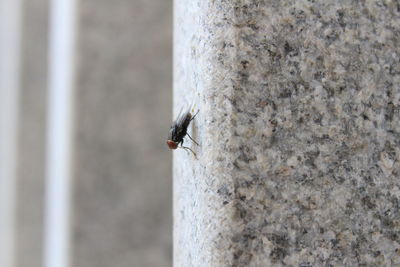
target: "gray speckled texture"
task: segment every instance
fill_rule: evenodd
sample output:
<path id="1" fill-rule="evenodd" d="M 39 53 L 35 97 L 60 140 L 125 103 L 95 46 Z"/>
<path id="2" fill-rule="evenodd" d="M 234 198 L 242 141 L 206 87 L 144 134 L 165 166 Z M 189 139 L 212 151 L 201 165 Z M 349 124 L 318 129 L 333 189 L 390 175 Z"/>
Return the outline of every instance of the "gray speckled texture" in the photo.
<path id="1" fill-rule="evenodd" d="M 192 103 L 200 112 L 188 131 L 201 144 L 200 148 L 187 142 L 198 154 L 198 160 L 183 150 L 174 151 L 174 266 L 400 266 L 400 3 L 396 1 L 274 1 L 175 0 L 174 98 L 175 114 Z"/>

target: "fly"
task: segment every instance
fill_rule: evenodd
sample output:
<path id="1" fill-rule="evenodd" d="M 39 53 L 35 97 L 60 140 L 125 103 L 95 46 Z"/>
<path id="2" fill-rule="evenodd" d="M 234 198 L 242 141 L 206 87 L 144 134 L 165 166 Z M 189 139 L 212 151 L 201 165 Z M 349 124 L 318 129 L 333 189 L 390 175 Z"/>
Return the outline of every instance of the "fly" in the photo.
<path id="1" fill-rule="evenodd" d="M 180 144 L 180 148 L 191 151 L 196 158 L 197 158 L 196 153 L 191 149 L 189 147 L 183 146 L 184 141 L 184 137 L 187 135 L 196 145 L 199 145 L 187 132 L 188 127 L 191 121 L 195 118 L 199 111 L 193 116 L 192 115 L 189 110 L 181 115 L 178 116 L 178 117 L 173 123 L 170 129 L 167 141 L 166 143 L 170 149 L 177 149 L 179 144 Z"/>

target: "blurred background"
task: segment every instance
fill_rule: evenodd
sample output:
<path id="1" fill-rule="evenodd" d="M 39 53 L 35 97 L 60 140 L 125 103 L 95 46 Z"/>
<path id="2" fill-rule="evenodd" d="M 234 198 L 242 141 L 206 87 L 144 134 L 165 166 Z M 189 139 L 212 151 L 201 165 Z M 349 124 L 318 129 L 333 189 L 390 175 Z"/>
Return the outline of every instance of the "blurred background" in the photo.
<path id="1" fill-rule="evenodd" d="M 171 122 L 172 96 L 172 0 L 78 0 L 76 10 L 77 28 L 74 70 L 75 74 L 73 105 L 74 120 L 71 127 L 73 140 L 71 185 L 70 265 L 75 267 L 172 266 L 172 204 L 171 153 L 164 144 Z M 49 62 L 57 62 L 58 55 L 49 55 L 52 2 L 61 0 L 21 0 L 20 5 L 7 10 L 15 0 L 0 0 L 3 16 L 5 11 L 9 16 L 0 18 L 2 26 L 0 36 L 0 59 L 2 63 L 0 87 L 0 112 L 2 119 L 0 126 L 1 149 L 0 167 L 7 171 L 0 172 L 1 201 L 0 208 L 2 233 L 10 234 L 0 236 L 1 250 L 8 255 L 7 246 L 14 247 L 15 262 L 9 267 L 44 266 L 47 227 L 45 222 L 47 201 L 46 196 L 46 169 L 50 163 L 46 156 L 46 147 L 48 142 L 49 90 Z M 14 77 L 17 82 L 10 86 L 3 82 L 8 77 Z M 6 35 L 16 29 L 17 37 Z M 10 58 L 8 45 L 15 48 Z M 9 66 L 15 61 L 19 64 L 15 69 Z M 12 93 L 19 88 L 18 94 Z"/>

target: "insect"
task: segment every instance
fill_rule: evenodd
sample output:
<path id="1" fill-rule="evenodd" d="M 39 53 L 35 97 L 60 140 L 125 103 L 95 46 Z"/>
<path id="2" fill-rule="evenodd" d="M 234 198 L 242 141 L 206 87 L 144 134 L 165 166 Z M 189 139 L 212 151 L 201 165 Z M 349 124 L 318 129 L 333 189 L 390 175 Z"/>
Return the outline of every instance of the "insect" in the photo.
<path id="1" fill-rule="evenodd" d="M 178 117 L 173 123 L 170 129 L 167 141 L 166 143 L 170 149 L 177 149 L 179 144 L 181 145 L 180 147 L 186 150 L 190 150 L 197 159 L 196 153 L 191 149 L 189 147 L 183 146 L 184 138 L 186 135 L 197 145 L 199 145 L 187 132 L 188 127 L 191 121 L 195 118 L 199 111 L 193 116 L 190 112 L 191 111 L 187 111 L 182 114 L 178 116 Z"/>

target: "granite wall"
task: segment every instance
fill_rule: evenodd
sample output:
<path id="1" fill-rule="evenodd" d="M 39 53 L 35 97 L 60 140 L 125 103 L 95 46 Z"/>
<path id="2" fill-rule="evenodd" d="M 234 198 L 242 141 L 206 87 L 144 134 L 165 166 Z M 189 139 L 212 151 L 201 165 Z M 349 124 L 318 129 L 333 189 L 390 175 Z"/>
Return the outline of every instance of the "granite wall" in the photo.
<path id="1" fill-rule="evenodd" d="M 192 1 L 176 0 L 175 5 L 174 103 L 176 115 L 182 107 L 193 106 L 201 111 L 189 128 L 192 137 L 199 142 L 201 146 L 189 145 L 198 154 L 198 160 L 183 150 L 174 152 L 174 266 L 400 266 L 400 5 L 398 1 L 272 1 L 262 0 L 210 1 L 198 0 Z"/>

